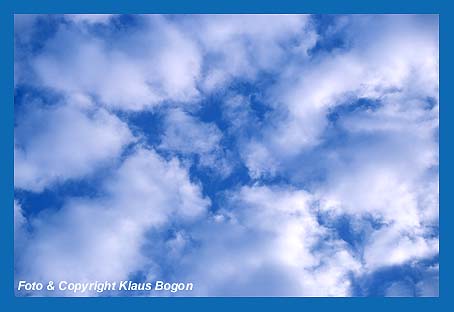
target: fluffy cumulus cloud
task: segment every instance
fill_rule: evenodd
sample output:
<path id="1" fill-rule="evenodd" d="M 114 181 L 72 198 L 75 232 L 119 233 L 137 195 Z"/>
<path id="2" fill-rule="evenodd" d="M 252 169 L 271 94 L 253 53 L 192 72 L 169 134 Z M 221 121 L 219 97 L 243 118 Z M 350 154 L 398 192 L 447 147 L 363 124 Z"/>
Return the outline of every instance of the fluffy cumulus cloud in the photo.
<path id="1" fill-rule="evenodd" d="M 313 45 L 317 34 L 312 31 L 308 16 L 300 15 L 203 15 L 195 18 L 191 17 L 181 23 L 192 28 L 197 35 L 197 40 L 201 42 L 201 49 L 208 58 L 213 59 L 209 67 L 205 67 L 204 76 L 200 87 L 208 91 L 220 88 L 226 83 L 237 77 L 246 78 L 255 78 L 263 71 L 277 71 L 287 60 L 289 55 L 296 54 L 303 57 L 307 53 L 307 49 Z"/>
<path id="2" fill-rule="evenodd" d="M 144 281 L 193 282 L 193 292 L 110 292 L 103 295 L 264 296 L 438 296 L 439 208 L 439 176 L 438 17 L 427 15 L 166 15 L 71 14 L 67 15 L 16 15 L 15 20 L 15 280 L 66 280 L 82 282 L 131 280 Z M 75 295 L 70 291 L 43 295 Z M 20 295 L 40 295 L 44 293 L 16 292 Z M 100 295 L 92 291 L 82 295 Z"/>
<path id="3" fill-rule="evenodd" d="M 405 118 L 403 111 L 407 111 L 416 118 L 418 113 L 425 114 L 425 103 L 428 97 L 437 102 L 438 98 L 438 37 L 434 30 L 433 21 L 428 21 L 428 29 L 417 31 L 424 23 L 419 19 L 411 16 L 385 17 L 369 16 L 347 17 L 350 33 L 344 39 L 349 47 L 332 51 L 329 57 L 317 56 L 310 62 L 302 65 L 296 64 L 283 70 L 279 82 L 271 89 L 269 105 L 286 112 L 276 116 L 273 123 L 265 126 L 264 133 L 259 139 L 251 142 L 252 146 L 245 149 L 258 151 L 256 157 L 245 156 L 251 170 L 260 174 L 274 173 L 275 168 L 269 164 L 282 167 L 287 162 L 305 150 L 320 144 L 326 129 L 329 125 L 328 114 L 337 107 L 362 98 L 372 101 L 380 101 L 383 106 L 380 110 L 385 114 L 396 114 L 385 121 L 374 117 L 373 122 L 379 123 L 378 127 L 392 127 L 388 123 L 397 118 Z M 437 104 L 432 111 L 432 121 L 436 123 Z"/>
<path id="4" fill-rule="evenodd" d="M 32 103 L 22 112 L 17 114 L 17 126 L 15 130 L 15 188 L 39 192 L 52 185 L 70 179 L 80 179 L 95 172 L 100 167 L 109 162 L 115 162 L 120 155 L 125 146 L 131 143 L 134 139 L 126 124 L 122 123 L 116 116 L 109 113 L 103 109 L 93 108 L 80 108 L 77 104 L 67 103 L 50 106 L 44 106 L 37 103 Z"/>
<path id="5" fill-rule="evenodd" d="M 361 268 L 360 263 L 350 251 L 346 243 L 336 238 L 329 229 L 320 225 L 317 220 L 315 197 L 304 191 L 277 187 L 253 186 L 242 188 L 229 195 L 226 205 L 230 208 L 220 210 L 200 229 L 195 232 L 195 236 L 201 241 L 201 248 L 196 257 L 185 261 L 190 263 L 183 266 L 185 274 L 202 286 L 198 291 L 199 295 L 270 296 L 345 296 L 349 294 L 350 284 L 349 275 L 358 272 Z"/>
<path id="6" fill-rule="evenodd" d="M 107 23 L 114 17 L 85 15 L 65 16 L 75 23 L 62 23 L 37 56 L 30 60 L 36 79 L 36 84 L 70 94 L 87 94 L 95 98 L 106 106 L 122 110 L 139 110 L 156 105 L 162 101 L 190 101 L 196 98 L 199 93 L 196 87 L 196 78 L 200 75 L 201 57 L 197 45 L 186 37 L 181 30 L 162 17 L 154 16 L 140 21 L 144 30 L 110 35 L 121 36 L 118 41 L 112 41 L 102 37 L 93 36 L 86 28 L 107 27 Z"/>
<path id="7" fill-rule="evenodd" d="M 177 228 L 184 227 L 187 222 L 192 222 L 204 214 L 210 201 L 202 197 L 199 185 L 190 182 L 186 171 L 177 160 L 166 161 L 159 157 L 154 151 L 140 148 L 136 151 L 101 185 L 102 195 L 95 197 L 87 197 L 67 198 L 61 210 L 42 213 L 28 220 L 34 234 L 20 251 L 21 255 L 17 263 L 17 279 L 74 281 L 89 282 L 93 280 L 104 281 L 113 281 L 127 279 L 129 275 L 145 267 L 153 267 L 153 259 L 145 258 L 141 252 L 148 232 L 155 231 L 159 233 L 165 229 L 167 223 L 173 223 Z M 16 223 L 19 228 L 24 221 L 17 210 Z M 112 259 L 108 263 L 101 259 Z"/>
<path id="8" fill-rule="evenodd" d="M 222 134 L 215 124 L 199 122 L 193 117 L 179 110 L 172 110 L 167 113 L 165 123 L 166 127 L 159 148 L 164 151 L 167 151 L 173 154 L 181 154 L 187 156 L 198 156 L 198 161 L 200 166 L 210 169 L 214 174 L 218 174 L 222 176 L 228 175 L 231 171 L 231 165 L 221 144 Z"/>

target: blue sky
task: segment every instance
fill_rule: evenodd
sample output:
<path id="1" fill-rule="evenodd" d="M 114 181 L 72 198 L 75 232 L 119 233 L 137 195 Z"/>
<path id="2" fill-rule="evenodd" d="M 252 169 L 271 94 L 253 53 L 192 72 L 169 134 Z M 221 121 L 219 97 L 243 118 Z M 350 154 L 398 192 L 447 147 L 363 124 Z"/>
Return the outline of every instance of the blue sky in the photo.
<path id="1" fill-rule="evenodd" d="M 438 16 L 427 15 L 15 15 L 15 280 L 115 281 L 120 280 L 149 281 L 156 280 L 194 282 L 194 292 L 171 294 L 194 296 L 438 296 L 439 255 L 438 212 L 439 173 Z M 129 293 L 113 292 L 107 295 L 124 296 Z"/>

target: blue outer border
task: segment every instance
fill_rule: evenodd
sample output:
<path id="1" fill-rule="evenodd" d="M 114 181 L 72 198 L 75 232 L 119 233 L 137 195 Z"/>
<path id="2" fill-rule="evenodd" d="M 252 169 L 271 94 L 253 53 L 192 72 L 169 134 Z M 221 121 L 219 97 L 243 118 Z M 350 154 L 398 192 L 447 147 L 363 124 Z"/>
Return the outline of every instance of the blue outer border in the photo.
<path id="1" fill-rule="evenodd" d="M 429 0 L 356 1 L 316 0 L 303 1 L 279 0 L 224 0 L 186 1 L 170 0 L 154 3 L 150 0 L 101 0 L 97 1 L 25 0 L 8 1 L 0 0 L 0 100 L 0 140 L 1 144 L 0 161 L 0 247 L 0 306 L 6 311 L 33 311 L 62 309 L 66 311 L 77 311 L 83 309 L 130 309 L 178 310 L 199 309 L 231 310 L 240 308 L 249 309 L 281 310 L 286 308 L 325 311 L 346 309 L 366 311 L 401 310 L 427 310 L 436 311 L 448 309 L 452 305 L 450 301 L 452 270 L 452 240 L 454 229 L 450 224 L 453 214 L 453 198 L 449 192 L 453 188 L 449 183 L 453 174 L 453 167 L 450 162 L 454 157 L 449 135 L 454 133 L 454 122 L 449 121 L 453 116 L 454 102 L 452 92 L 454 79 L 450 79 L 450 74 L 454 72 L 453 63 L 454 50 L 450 30 L 454 29 L 454 15 L 449 1 Z M 440 127 L 440 178 L 441 182 L 440 197 L 441 262 L 440 279 L 440 298 L 250 298 L 77 298 L 15 298 L 13 292 L 13 95 L 13 13 L 435 13 L 440 15 L 440 96 L 441 102 Z"/>

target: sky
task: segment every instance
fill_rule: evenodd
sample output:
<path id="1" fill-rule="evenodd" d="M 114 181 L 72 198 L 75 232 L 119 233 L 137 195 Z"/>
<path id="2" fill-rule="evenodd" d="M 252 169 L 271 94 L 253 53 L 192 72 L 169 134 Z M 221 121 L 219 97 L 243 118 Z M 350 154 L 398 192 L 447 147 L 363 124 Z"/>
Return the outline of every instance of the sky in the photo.
<path id="1" fill-rule="evenodd" d="M 14 90 L 14 170 L 15 280 L 92 282 L 97 281 L 144 281 L 193 282 L 192 292 L 165 293 L 141 292 L 140 296 L 439 296 L 439 54 L 438 15 L 160 15 L 72 14 L 68 15 L 15 15 Z M 128 292 L 86 293 L 90 296 L 129 296 Z M 38 295 L 74 296 L 64 291 L 56 294 L 42 293 Z"/>

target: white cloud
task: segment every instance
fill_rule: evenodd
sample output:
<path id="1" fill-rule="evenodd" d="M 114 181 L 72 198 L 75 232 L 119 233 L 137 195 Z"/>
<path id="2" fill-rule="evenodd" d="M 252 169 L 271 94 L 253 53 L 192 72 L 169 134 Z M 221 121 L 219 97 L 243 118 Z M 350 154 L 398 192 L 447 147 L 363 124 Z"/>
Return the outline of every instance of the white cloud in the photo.
<path id="1" fill-rule="evenodd" d="M 31 57 L 32 68 L 36 75 L 22 82 L 39 84 L 67 94 L 82 93 L 99 98 L 106 106 L 124 110 L 140 110 L 149 108 L 165 101 L 189 102 L 197 99 L 200 95 L 199 87 L 208 93 L 222 87 L 234 78 L 254 79 L 260 71 L 273 71 L 279 69 L 287 61 L 289 53 L 298 57 L 307 57 L 307 50 L 315 44 L 316 35 L 308 22 L 309 17 L 304 15 L 206 15 L 181 17 L 182 21 L 177 22 L 166 16 L 154 15 L 144 15 L 139 17 L 141 25 L 140 31 L 130 30 L 126 33 L 118 33 L 118 43 L 113 45 L 94 35 L 86 27 L 94 23 L 107 24 L 114 15 L 108 14 L 69 14 L 64 17 L 76 24 L 59 25 L 56 34 L 46 41 L 37 56 Z M 18 27 L 26 23 L 25 18 L 23 23 L 18 24 L 16 31 L 18 39 L 32 27 Z M 24 60 L 17 60 L 16 67 L 20 69 Z"/>
<path id="2" fill-rule="evenodd" d="M 105 181 L 101 187 L 103 191 L 100 197 L 67 199 L 65 204 L 59 211 L 45 211 L 28 221 L 33 229 L 33 236 L 20 251 L 20 257 L 16 264 L 16 279 L 25 278 L 29 280 L 62 280 L 83 282 L 127 279 L 130 274 L 153 265 L 153 259 L 144 258 L 142 249 L 146 240 L 146 232 L 164 230 L 168 222 L 172 222 L 177 228 L 203 215 L 210 201 L 201 197 L 200 186 L 190 183 L 187 171 L 175 160 L 167 161 L 161 159 L 153 150 L 139 149 L 127 158 L 114 174 Z"/>
<path id="3" fill-rule="evenodd" d="M 187 22 L 189 28 L 193 30 L 201 44 L 206 57 L 210 60 L 202 84 L 204 90 L 211 91 L 221 87 L 233 78 L 254 79 L 260 71 L 275 71 L 287 62 L 290 54 L 295 54 L 300 57 L 307 57 L 307 51 L 315 42 L 316 35 L 308 21 L 310 16 L 304 15 L 268 15 L 264 14 L 254 15 L 242 14 L 240 15 L 204 15 L 191 18 Z"/>
<path id="4" fill-rule="evenodd" d="M 438 254 L 438 238 L 434 237 L 432 231 L 438 224 L 438 171 L 438 146 L 435 136 L 438 126 L 438 113 L 436 108 L 431 111 L 423 108 L 420 102 L 412 102 L 405 98 L 392 96 L 383 98 L 384 106 L 374 111 L 368 111 L 344 118 L 343 126 L 352 136 L 352 144 L 332 151 L 328 163 L 327 183 L 318 189 L 319 195 L 325 204 L 324 208 L 337 214 L 348 214 L 354 216 L 370 216 L 382 223 L 383 227 L 371 233 L 364 248 L 364 261 L 367 268 L 373 270 L 380 266 L 399 265 L 411 260 L 428 258 Z"/>
<path id="5" fill-rule="evenodd" d="M 22 209 L 21 205 L 15 199 L 14 204 L 14 250 L 20 250 L 25 243 L 27 239 L 28 235 L 27 224 L 27 220 Z M 17 254 L 15 251 L 15 256 L 16 258 Z"/>
<path id="6" fill-rule="evenodd" d="M 169 151 L 173 153 L 180 153 L 184 155 L 199 155 L 199 164 L 203 167 L 210 168 L 216 173 L 225 176 L 231 172 L 232 166 L 226 158 L 225 153 L 221 145 L 222 133 L 215 124 L 209 123 L 203 123 L 196 118 L 178 109 L 172 109 L 166 114 L 165 121 L 165 128 L 159 148 L 161 150 Z"/>
<path id="7" fill-rule="evenodd" d="M 26 220 L 23 214 L 20 204 L 15 200 L 14 203 L 14 223 L 15 233 L 25 224 Z"/>
<path id="8" fill-rule="evenodd" d="M 360 264 L 348 250 L 343 242 L 331 237 L 331 233 L 317 222 L 316 212 L 312 195 L 302 191 L 256 186 L 244 187 L 237 192 L 226 195 L 228 199 L 223 210 L 219 211 L 212 219 L 192 234 L 196 239 L 200 239 L 194 258 L 186 258 L 181 266 L 180 276 L 194 281 L 197 286 L 196 295 L 259 296 L 269 295 L 274 296 L 345 296 L 351 293 L 349 274 L 360 270 Z"/>
<path id="9" fill-rule="evenodd" d="M 200 56 L 197 46 L 183 35 L 181 31 L 160 16 L 152 16 L 139 34 L 135 32 L 122 35 L 128 38 L 121 38 L 118 45 L 112 45 L 100 38 L 95 37 L 89 32 L 81 31 L 77 28 L 61 25 L 56 33 L 45 45 L 41 52 L 32 60 L 33 68 L 37 76 L 37 83 L 66 94 L 81 93 L 95 97 L 108 107 L 123 110 L 140 110 L 151 107 L 165 100 L 176 101 L 191 101 L 197 97 L 196 79 L 200 71 Z"/>
<path id="10" fill-rule="evenodd" d="M 106 164 L 115 162 L 125 146 L 135 140 L 126 125 L 113 115 L 102 109 L 79 106 L 80 101 L 53 106 L 47 106 L 36 103 L 29 103 L 27 108 L 17 116 L 17 125 L 15 129 L 15 188 L 39 192 L 51 186 L 56 183 L 63 182 L 68 179 L 79 179 L 91 174 L 97 169 Z"/>
<path id="11" fill-rule="evenodd" d="M 388 266 L 401 265 L 411 260 L 418 260 L 432 257 L 437 255 L 439 251 L 439 245 L 438 238 L 434 238 L 424 237 L 424 229 L 417 228 L 412 229 L 408 232 L 401 230 L 398 226 L 390 225 L 383 228 L 372 233 L 369 243 L 365 246 L 364 255 L 364 260 L 366 265 L 366 269 L 373 270 L 382 266 Z M 386 253 L 386 257 L 382 256 Z"/>
<path id="12" fill-rule="evenodd" d="M 179 151 L 183 153 L 192 153 L 197 152 L 201 154 L 210 153 L 218 147 L 223 133 L 213 124 L 200 122 L 194 117 L 178 109 L 171 109 L 166 115 L 166 128 L 162 139 L 161 148 L 175 151 Z"/>
<path id="13" fill-rule="evenodd" d="M 262 142 L 253 141 L 249 141 L 242 149 L 242 154 L 249 172 L 250 177 L 257 179 L 264 176 L 274 176 L 279 166 L 279 161 L 275 159 L 274 154 L 261 143 Z"/>
<path id="14" fill-rule="evenodd" d="M 252 178 L 289 174 L 294 180 L 307 182 L 311 179 L 305 176 L 308 166 L 321 166 L 325 173 L 324 181 L 311 186 L 325 212 L 333 213 L 340 217 L 347 215 L 351 218 L 371 218 L 383 225 L 381 229 L 368 229 L 360 254 L 366 272 L 385 266 L 401 265 L 408 262 L 432 257 L 438 255 L 438 237 L 433 237 L 433 228 L 438 226 L 438 144 L 437 140 L 438 124 L 438 33 L 436 19 L 428 20 L 429 27 L 417 17 L 411 16 L 400 17 L 352 16 L 345 31 L 350 31 L 351 40 L 349 49 L 322 54 L 301 66 L 290 63 L 281 76 L 281 83 L 271 87 L 267 103 L 274 109 L 275 117 L 268 120 L 260 134 L 241 144 L 242 155 Z M 337 144 L 321 148 L 329 137 L 326 131 L 330 125 L 326 115 L 337 106 L 359 98 L 366 98 L 380 102 L 377 109 L 358 109 L 339 118 L 337 131 L 343 131 L 342 145 Z M 434 107 L 428 108 L 427 98 L 434 98 Z"/>
<path id="15" fill-rule="evenodd" d="M 426 101 L 428 97 L 433 97 L 437 102 L 438 96 L 438 30 L 432 26 L 437 24 L 436 19 L 429 20 L 430 28 L 419 21 L 421 17 L 405 16 L 352 16 L 346 29 L 346 37 L 351 36 L 350 48 L 320 55 L 303 64 L 290 62 L 283 69 L 278 83 L 270 89 L 267 103 L 277 111 L 274 120 L 262 130 L 263 145 L 260 149 L 267 149 L 268 158 L 268 162 L 276 164 L 277 168 L 261 167 L 260 163 L 267 163 L 259 156 L 256 162 L 249 157 L 247 164 L 256 177 L 259 170 L 264 174 L 268 174 L 279 169 L 285 169 L 281 165 L 323 142 L 323 135 L 328 125 L 327 116 L 330 110 L 341 104 L 360 98 L 367 98 L 373 100 L 380 100 L 384 97 L 391 97 L 398 92 L 397 99 L 400 103 L 397 108 L 407 110 L 413 100 Z M 399 118 L 405 118 L 404 112 L 395 110 L 394 114 Z M 390 109 L 397 106 L 389 101 L 388 105 Z M 380 120 L 379 124 L 387 124 L 387 120 Z M 418 112 L 424 119 L 424 113 Z M 251 145 L 257 143 L 253 139 Z"/>
<path id="16" fill-rule="evenodd" d="M 116 16 L 116 14 L 65 14 L 65 18 L 76 23 L 100 24 L 105 24 L 109 23 L 112 17 Z"/>

